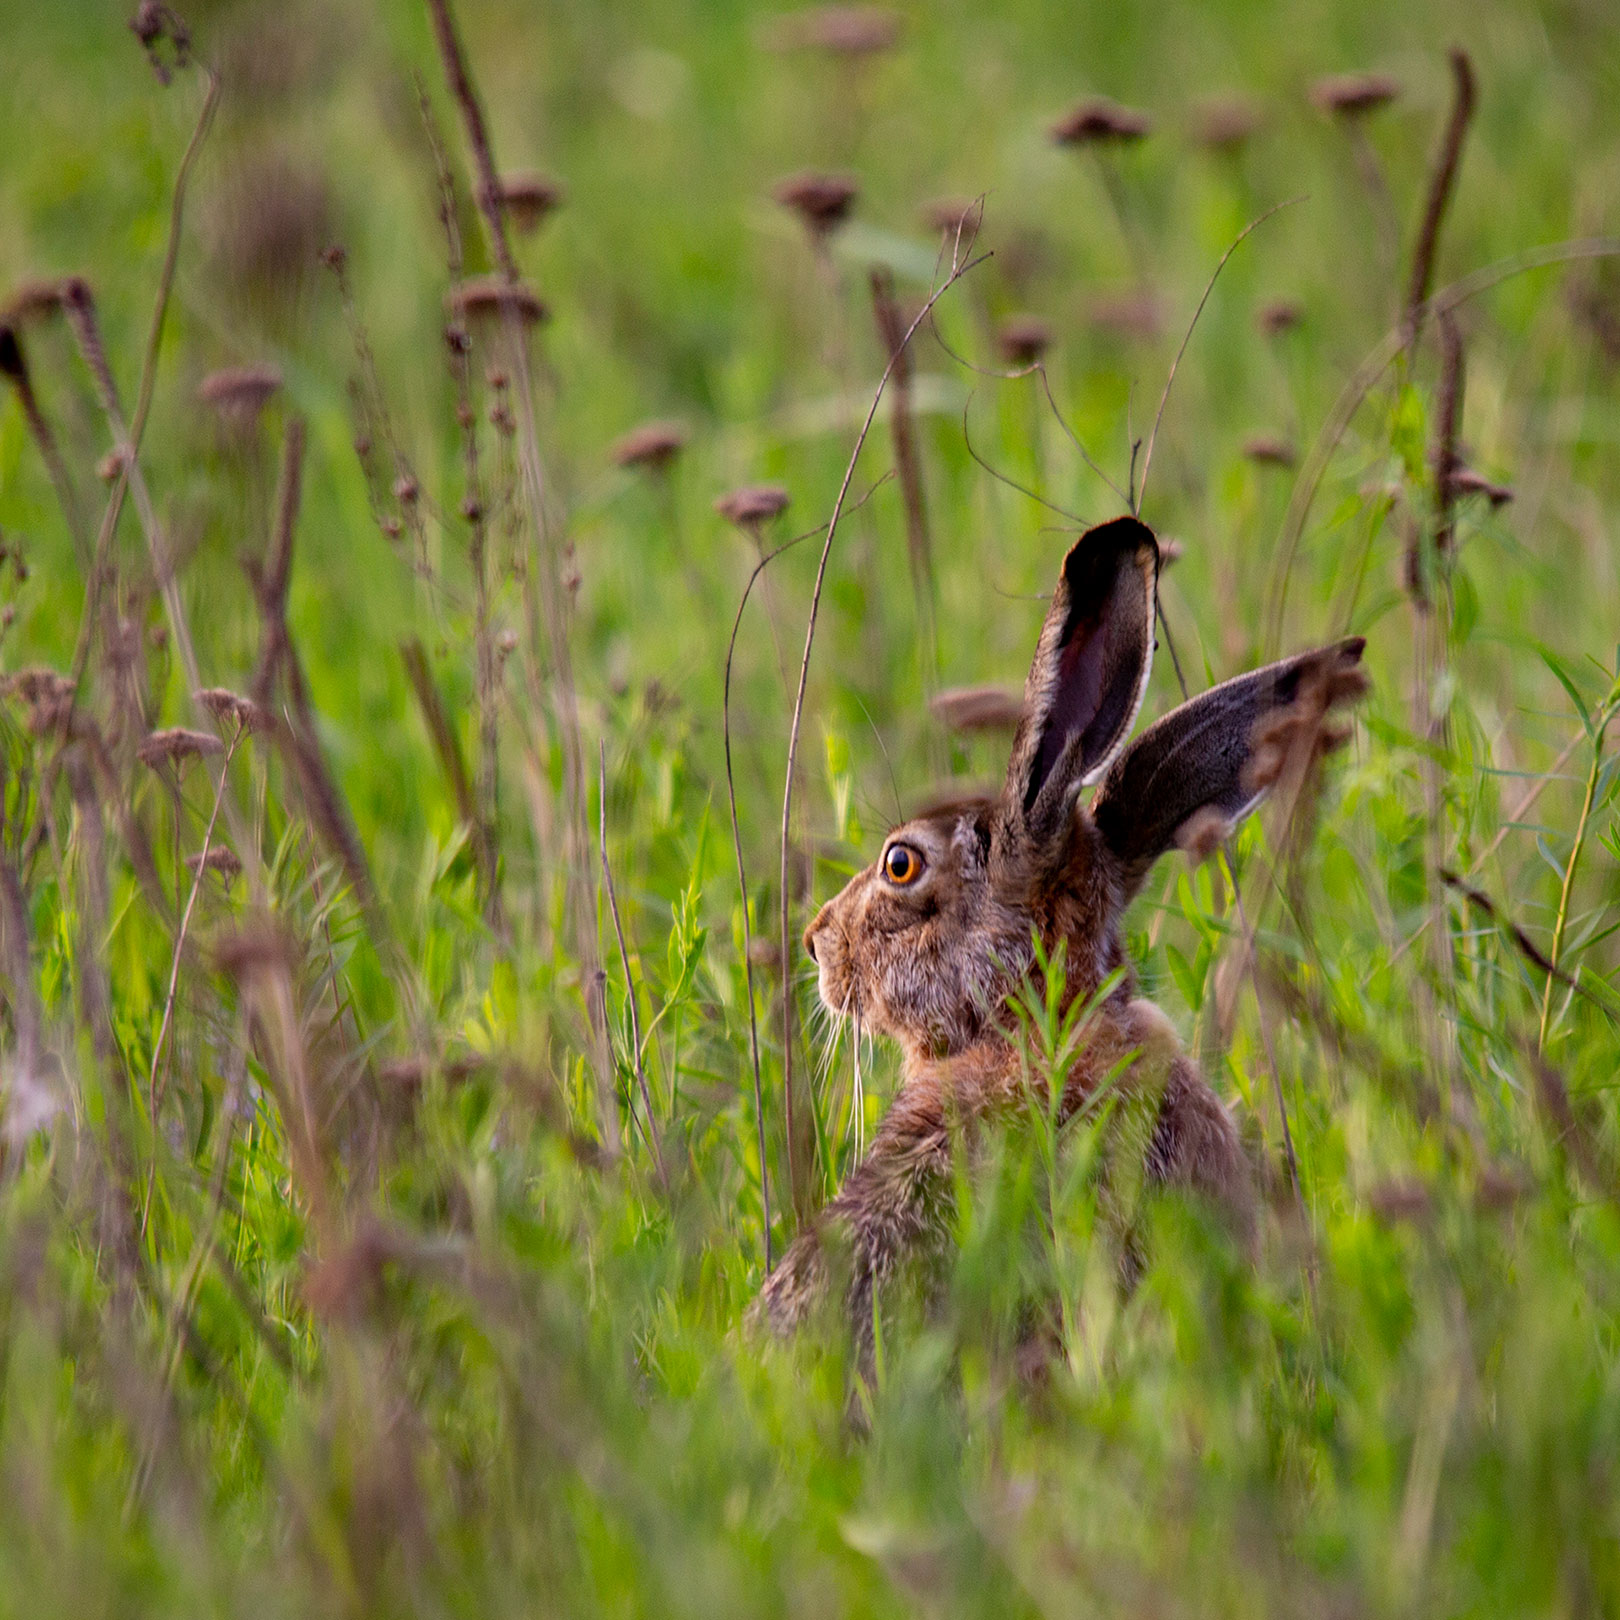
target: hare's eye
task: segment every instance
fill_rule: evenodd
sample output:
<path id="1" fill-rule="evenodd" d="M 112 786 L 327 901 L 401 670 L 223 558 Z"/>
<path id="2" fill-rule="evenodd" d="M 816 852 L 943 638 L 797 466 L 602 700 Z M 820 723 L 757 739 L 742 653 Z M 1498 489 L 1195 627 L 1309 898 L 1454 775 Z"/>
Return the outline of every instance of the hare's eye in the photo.
<path id="1" fill-rule="evenodd" d="M 883 858 L 883 872 L 889 881 L 898 886 L 910 885 L 921 875 L 924 863 L 921 855 L 911 846 L 897 842 L 889 847 Z"/>

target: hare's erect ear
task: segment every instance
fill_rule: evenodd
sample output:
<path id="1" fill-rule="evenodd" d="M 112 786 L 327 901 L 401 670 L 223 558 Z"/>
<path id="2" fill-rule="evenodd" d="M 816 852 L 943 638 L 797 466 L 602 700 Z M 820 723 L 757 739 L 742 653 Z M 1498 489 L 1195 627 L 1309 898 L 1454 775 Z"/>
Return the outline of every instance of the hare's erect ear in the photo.
<path id="1" fill-rule="evenodd" d="M 1257 738 L 1264 739 L 1268 720 L 1278 720 L 1297 703 L 1320 720 L 1328 710 L 1360 694 L 1366 682 L 1358 668 L 1365 640 L 1356 637 L 1261 668 L 1218 685 L 1176 708 L 1143 732 L 1111 767 L 1093 799 L 1089 810 L 1105 844 L 1120 864 L 1127 899 L 1136 892 L 1151 867 L 1196 813 L 1207 808 L 1229 823 L 1242 819 L 1263 797 L 1249 769 Z"/>
<path id="2" fill-rule="evenodd" d="M 1094 779 L 1107 765 L 1130 731 L 1145 691 L 1151 666 L 1159 553 L 1153 532 L 1134 518 L 1122 517 L 1087 531 L 1065 557 L 1026 684 L 1024 715 L 1016 734 L 1003 793 L 1003 810 L 1038 843 L 1064 830 L 1080 785 Z"/>

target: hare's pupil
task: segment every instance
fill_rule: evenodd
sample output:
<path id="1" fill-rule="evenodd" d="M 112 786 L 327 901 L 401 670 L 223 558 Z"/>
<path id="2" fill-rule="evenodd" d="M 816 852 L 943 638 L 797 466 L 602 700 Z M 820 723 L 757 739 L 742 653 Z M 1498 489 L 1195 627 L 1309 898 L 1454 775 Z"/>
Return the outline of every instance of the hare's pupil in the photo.
<path id="1" fill-rule="evenodd" d="M 910 851 L 903 846 L 895 846 L 889 853 L 888 866 L 891 879 L 897 882 L 906 882 L 912 874 L 913 858 Z"/>

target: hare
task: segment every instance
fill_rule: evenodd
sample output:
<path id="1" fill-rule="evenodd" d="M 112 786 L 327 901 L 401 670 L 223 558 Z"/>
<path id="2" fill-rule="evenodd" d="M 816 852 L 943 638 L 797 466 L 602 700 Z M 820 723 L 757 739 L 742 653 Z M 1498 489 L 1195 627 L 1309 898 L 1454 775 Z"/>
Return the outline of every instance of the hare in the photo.
<path id="1" fill-rule="evenodd" d="M 795 1239 L 756 1299 L 752 1318 L 783 1334 L 800 1324 L 847 1270 L 846 1304 L 858 1333 L 869 1334 L 876 1289 L 905 1261 L 939 1257 L 950 1229 L 952 1132 L 1006 1108 L 1025 1092 L 1028 1066 L 1014 1039 L 1006 1000 L 1036 964 L 1033 940 L 1066 963 L 1065 1003 L 1092 998 L 1111 976 L 1121 975 L 1091 1016 L 1087 1041 L 1066 1077 L 1058 1117 L 1072 1116 L 1103 1079 L 1123 1067 L 1131 1090 L 1159 1099 L 1146 1146 L 1146 1177 L 1193 1190 L 1224 1211 L 1242 1239 L 1253 1230 L 1251 1172 L 1230 1115 L 1180 1048 L 1169 1018 L 1134 992 L 1120 937 L 1121 916 L 1158 858 L 1197 817 L 1223 828 L 1251 811 L 1260 797 L 1251 761 L 1267 730 L 1308 692 L 1318 713 L 1362 688 L 1357 637 L 1238 676 L 1182 704 L 1124 746 L 1146 692 L 1153 651 L 1160 552 L 1151 529 L 1129 516 L 1089 529 L 1066 555 L 1037 645 L 1001 794 L 937 808 L 893 830 L 876 861 L 819 910 L 804 937 L 827 1009 L 897 1041 L 903 1052 L 903 1081 L 868 1154 L 818 1220 Z M 1082 786 L 1101 780 L 1088 808 L 1078 802 Z"/>

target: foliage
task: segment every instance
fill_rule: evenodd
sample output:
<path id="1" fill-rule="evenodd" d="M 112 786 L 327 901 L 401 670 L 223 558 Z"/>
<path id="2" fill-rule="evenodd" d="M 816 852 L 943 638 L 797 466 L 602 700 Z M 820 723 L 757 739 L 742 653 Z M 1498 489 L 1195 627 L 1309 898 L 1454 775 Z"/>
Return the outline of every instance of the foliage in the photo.
<path id="1" fill-rule="evenodd" d="M 0 7 L 13 75 L 0 115 L 0 370 L 0 769 L 0 1613 L 1593 1613 L 1620 1602 L 1620 1122 L 1615 1107 L 1620 658 L 1613 621 L 1620 270 L 1604 251 L 1503 275 L 1404 343 L 1402 300 L 1460 37 L 1479 86 L 1432 285 L 1613 224 L 1619 119 L 1612 21 L 1598 5 L 1059 6 L 1039 0 L 907 8 L 894 41 L 858 57 L 803 41 L 827 16 L 683 2 L 482 4 L 458 16 L 502 176 L 538 165 L 567 179 L 562 206 L 513 249 L 551 318 L 530 331 L 515 309 L 427 8 L 227 4 L 137 16 L 162 78 L 104 6 Z M 775 946 L 783 761 L 817 551 L 890 346 L 874 266 L 915 313 L 961 246 L 920 212 L 939 195 L 983 196 L 969 271 L 914 340 L 860 449 L 816 627 L 787 870 L 798 927 L 906 805 L 1000 771 L 1006 734 L 949 731 L 928 703 L 942 688 L 1021 680 L 1064 533 L 1115 511 L 1136 485 L 1161 386 L 1214 265 L 1249 221 L 1301 193 L 1234 252 L 1178 365 L 1142 513 L 1177 541 L 1151 707 L 1294 646 L 1360 632 L 1375 690 L 1323 781 L 1195 867 L 1167 861 L 1130 917 L 1133 966 L 1242 1121 L 1268 1194 L 1261 1256 L 1250 1264 L 1194 1206 L 1104 1194 L 1113 1107 L 1009 1120 L 958 1183 L 959 1247 L 937 1308 L 886 1300 L 869 1383 L 833 1322 L 795 1345 L 764 1344 L 742 1324 L 766 1260 L 790 1236 L 780 1008 L 786 974 L 821 1199 L 857 1160 L 897 1075 L 819 1017 L 805 963 Z M 1048 126 L 1093 91 L 1151 110 L 1148 137 L 1060 147 Z M 809 231 L 771 187 L 806 166 L 858 179 L 851 216 Z M 731 851 L 721 692 L 733 613 L 760 555 L 809 530 L 749 592 L 729 697 L 744 898 Z M 1385 108 L 1334 114 L 1308 86 L 1343 69 L 1390 69 L 1402 92 Z M 787 490 L 787 514 L 726 521 L 715 499 L 766 480 Z M 685 423 L 663 462 L 610 453 L 639 422 Z M 1050 1055 L 1074 1034 L 1033 992 L 1017 1016 Z M 173 217 L 179 250 L 152 371 L 142 367 Z M 176 179 L 216 67 L 220 97 L 175 216 Z M 1050 401 L 1028 359 L 1031 311 L 1047 323 Z M 1390 364 L 1342 392 L 1382 341 Z M 1120 1288 L 1122 1240 L 1145 1269 Z"/>

